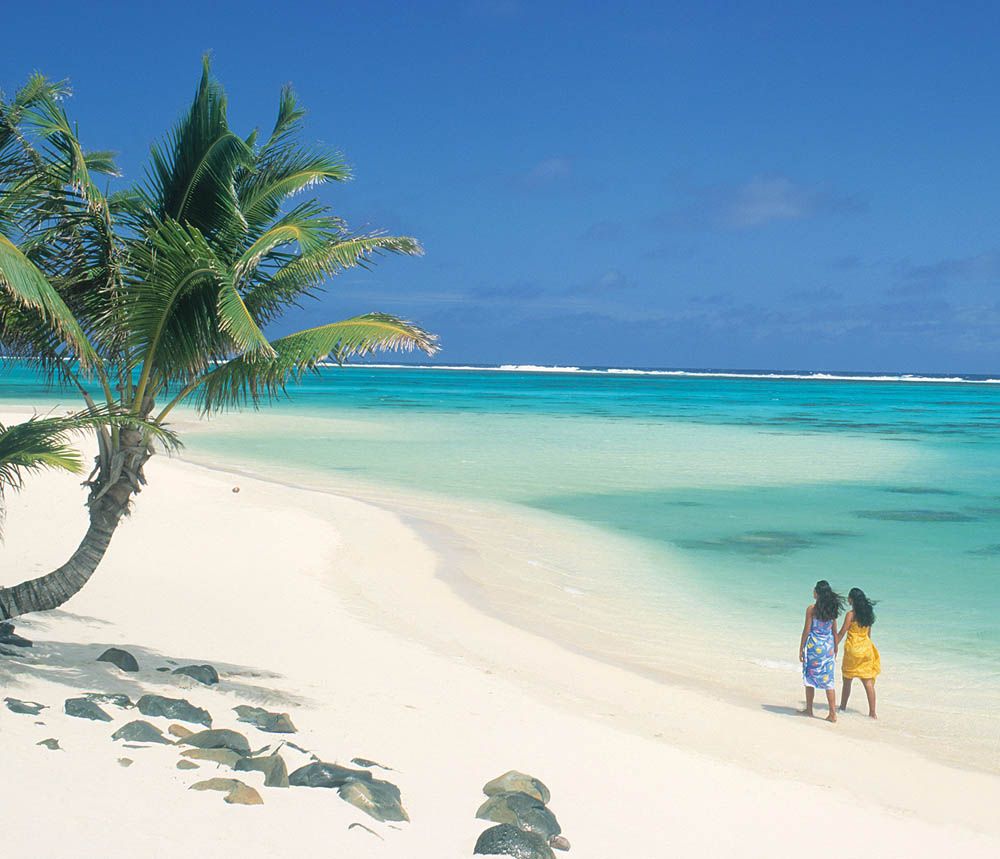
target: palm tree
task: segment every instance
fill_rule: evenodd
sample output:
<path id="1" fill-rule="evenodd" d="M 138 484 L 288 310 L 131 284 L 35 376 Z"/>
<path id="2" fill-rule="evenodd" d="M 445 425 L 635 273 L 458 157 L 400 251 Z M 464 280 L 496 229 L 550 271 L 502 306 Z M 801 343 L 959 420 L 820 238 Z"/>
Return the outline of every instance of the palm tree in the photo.
<path id="1" fill-rule="evenodd" d="M 145 482 L 143 467 L 154 452 L 153 441 L 174 408 L 184 401 L 195 402 L 204 413 L 272 400 L 287 384 L 331 358 L 339 363 L 380 350 L 437 350 L 436 338 L 409 321 L 375 312 L 268 340 L 264 330 L 290 307 L 320 292 L 329 278 L 348 267 L 366 266 L 382 253 L 421 255 L 423 250 L 414 238 L 354 232 L 315 198 L 292 202 L 292 198 L 317 185 L 349 180 L 350 171 L 339 154 L 300 142 L 303 113 L 290 87 L 281 92 L 276 123 L 269 135 L 240 136 L 228 127 L 225 91 L 211 75 L 207 60 L 191 107 L 160 145 L 153 148 L 145 182 L 114 194 L 103 193 L 94 177 L 118 175 L 110 153 L 84 151 L 62 106 L 67 87 L 35 74 L 9 101 L 0 94 L 0 346 L 5 354 L 31 358 L 43 374 L 77 389 L 91 415 L 106 417 L 97 429 L 98 453 L 88 484 L 89 527 L 76 551 L 64 565 L 41 577 L 0 590 L 0 620 L 59 606 L 84 586 L 103 557 L 116 527 Z"/>
<path id="2" fill-rule="evenodd" d="M 99 413 L 79 413 L 53 417 L 34 416 L 23 422 L 8 426 L 0 422 L 0 526 L 4 516 L 4 493 L 8 490 L 20 490 L 27 474 L 47 469 L 64 471 L 75 474 L 82 473 L 83 460 L 78 449 L 69 442 L 70 436 L 94 430 L 99 427 L 127 423 L 131 424 L 132 420 L 115 418 Z M 144 427 L 150 434 L 159 438 L 171 447 L 177 445 L 176 437 L 167 430 L 147 422 Z"/>

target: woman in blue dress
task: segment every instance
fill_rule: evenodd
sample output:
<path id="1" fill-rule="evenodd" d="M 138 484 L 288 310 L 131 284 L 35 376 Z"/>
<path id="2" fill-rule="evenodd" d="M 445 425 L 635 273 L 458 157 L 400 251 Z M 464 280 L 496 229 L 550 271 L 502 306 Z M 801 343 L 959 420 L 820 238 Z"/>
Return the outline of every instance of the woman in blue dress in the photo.
<path id="1" fill-rule="evenodd" d="M 845 604 L 842 596 L 834 592 L 826 579 L 816 583 L 813 594 L 815 602 L 807 608 L 805 622 L 800 641 L 799 656 L 802 668 L 806 697 L 805 715 L 813 716 L 815 689 L 823 689 L 826 693 L 829 710 L 827 721 L 836 723 L 835 670 L 838 646 L 835 627 L 835 622 Z"/>

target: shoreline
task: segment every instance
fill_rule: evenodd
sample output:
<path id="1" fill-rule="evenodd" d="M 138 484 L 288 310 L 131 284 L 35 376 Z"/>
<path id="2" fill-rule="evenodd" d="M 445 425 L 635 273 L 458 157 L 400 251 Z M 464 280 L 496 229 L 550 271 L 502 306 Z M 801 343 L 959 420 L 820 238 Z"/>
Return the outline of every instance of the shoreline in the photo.
<path id="1" fill-rule="evenodd" d="M 745 712 L 725 702 L 655 683 L 578 655 L 471 608 L 440 577 L 440 557 L 399 516 L 367 502 L 240 477 L 236 496 L 231 475 L 159 456 L 150 463 L 150 482 L 93 581 L 63 610 L 25 620 L 23 628 L 36 642 L 34 675 L 18 675 L 16 696 L 43 698 L 54 708 L 44 729 L 2 710 L 0 720 L 19 778 L 15 797 L 5 800 L 11 813 L 73 796 L 79 815 L 120 803 L 115 832 L 87 831 L 88 843 L 115 857 L 168 836 L 172 856 L 189 846 L 214 844 L 266 856 L 314 848 L 316 836 L 357 856 L 466 856 L 483 824 L 473 819 L 479 786 L 500 772 L 514 767 L 535 773 L 552 788 L 552 804 L 577 856 L 705 854 L 785 855 L 833 819 L 853 818 L 855 831 L 880 855 L 931 856 L 950 848 L 965 856 L 989 856 L 1000 844 L 1000 827 L 992 812 L 1000 798 L 1000 779 L 946 767 L 891 748 L 837 736 L 825 723 Z M 116 753 L 99 741 L 73 744 L 71 730 L 90 737 L 99 728 L 57 715 L 54 694 L 90 682 L 50 672 L 46 665 L 91 640 L 217 663 L 230 687 L 219 693 L 289 709 L 308 746 L 336 759 L 358 753 L 394 766 L 412 822 L 399 830 L 379 827 L 384 843 L 345 828 L 349 821 L 371 822 L 323 791 L 265 791 L 263 808 L 239 810 L 182 789 L 175 770 L 159 770 L 145 750 L 131 769 L 99 768 Z M 73 513 L 82 524 L 81 493 L 72 480 L 45 474 L 11 501 L 3 580 L 56 559 L 80 535 L 65 529 L 39 544 L 50 520 Z M 45 838 L 69 837 L 57 819 L 45 834 L 8 829 L 7 844 L 46 857 Z M 27 742 L 35 731 L 57 732 L 68 751 L 61 757 Z M 101 791 L 79 792 L 87 771 L 102 771 Z M 661 731 L 634 731 L 636 714 L 652 715 Z M 190 815 L 191 834 L 172 823 L 173 815 Z M 226 678 L 227 667 L 252 666 Z M 718 826 L 720 802 L 728 825 Z M 656 824 L 634 825 L 652 814 Z"/>
<path id="2" fill-rule="evenodd" d="M 396 487 L 361 484 L 327 473 L 304 475 L 267 474 L 265 463 L 209 464 L 181 453 L 179 459 L 213 471 L 269 482 L 292 489 L 354 499 L 390 511 L 415 531 L 441 558 L 436 574 L 466 606 L 525 634 L 540 637 L 573 656 L 599 663 L 660 687 L 719 701 L 745 714 L 780 713 L 800 705 L 803 697 L 797 663 L 775 668 L 766 659 L 738 658 L 736 665 L 743 682 L 725 682 L 712 673 L 726 659 L 709 634 L 666 617 L 673 638 L 653 644 L 642 640 L 641 631 L 612 641 L 602 638 L 601 624 L 633 621 L 634 595 L 623 597 L 613 607 L 606 593 L 593 600 L 586 618 L 576 620 L 565 615 L 558 584 L 547 580 L 539 584 L 514 571 L 523 558 L 512 559 L 513 550 L 492 534 L 492 546 L 474 529 L 480 520 L 511 521 L 504 533 L 525 532 L 537 521 L 562 517 L 509 504 L 445 498 Z M 932 763 L 992 776 L 1000 776 L 1000 733 L 994 739 L 957 738 L 943 730 L 939 709 L 915 714 L 893 698 L 892 686 L 880 702 L 884 717 L 877 725 L 853 724 L 851 712 L 841 730 L 853 739 L 909 753 Z M 629 721 L 632 732 L 647 736 L 656 732 L 649 716 L 636 713 Z M 574 536 L 592 541 L 611 539 L 603 531 L 573 522 Z M 767 768 L 770 762 L 733 748 L 727 759 Z M 970 711 L 954 717 L 960 723 L 971 718 L 988 730 L 995 722 L 988 711 L 978 715 Z M 700 738 L 698 749 L 709 754 L 717 744 L 711 735 Z M 531 533 L 531 538 L 549 537 L 547 526 Z M 699 595 L 692 591 L 684 605 L 696 606 Z M 798 635 L 797 618 L 790 623 L 791 635 Z M 852 709 L 864 708 L 855 694 Z M 674 652 L 665 661 L 665 644 Z M 674 739 L 691 738 L 681 731 Z M 674 576 L 679 586 L 684 576 Z"/>

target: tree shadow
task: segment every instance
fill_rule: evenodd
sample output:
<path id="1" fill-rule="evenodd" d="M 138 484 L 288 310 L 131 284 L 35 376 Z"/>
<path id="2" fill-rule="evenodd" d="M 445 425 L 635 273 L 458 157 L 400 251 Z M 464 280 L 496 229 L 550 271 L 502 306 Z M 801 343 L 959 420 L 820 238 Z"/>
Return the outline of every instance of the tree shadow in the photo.
<path id="1" fill-rule="evenodd" d="M 186 690 L 215 691 L 261 706 L 310 706 L 310 700 L 272 686 L 253 682 L 259 680 L 280 680 L 282 675 L 260 668 L 217 661 L 209 658 L 164 653 L 139 645 L 116 642 L 79 644 L 74 642 L 41 640 L 38 635 L 48 624 L 34 617 L 32 622 L 19 625 L 22 633 L 35 641 L 31 648 L 5 647 L 0 659 L 0 687 L 13 690 L 35 680 L 62 685 L 75 694 L 90 692 L 124 694 L 135 700 L 155 686 L 156 693 L 183 697 Z M 206 663 L 213 664 L 220 676 L 220 682 L 212 687 L 205 686 L 186 676 L 170 673 L 176 666 Z M 136 657 L 141 670 L 134 673 L 123 672 L 110 663 L 97 661 L 97 657 L 109 647 L 123 647 Z M 74 616 L 62 611 L 60 616 L 91 625 L 95 619 Z"/>

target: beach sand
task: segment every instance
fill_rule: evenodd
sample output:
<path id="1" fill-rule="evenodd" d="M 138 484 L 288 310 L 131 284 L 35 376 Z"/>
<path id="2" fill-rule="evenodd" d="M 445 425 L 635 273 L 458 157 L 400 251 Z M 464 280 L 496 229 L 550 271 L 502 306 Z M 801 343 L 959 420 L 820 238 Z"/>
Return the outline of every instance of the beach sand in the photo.
<path id="1" fill-rule="evenodd" d="M 408 521 L 369 502 L 232 475 L 158 455 L 147 467 L 149 482 L 90 584 L 61 610 L 25 618 L 16 627 L 36 644 L 22 656 L 0 658 L 2 694 L 48 705 L 38 718 L 0 710 L 5 775 L 0 792 L 5 853 L 29 856 L 241 856 L 464 857 L 487 824 L 474 818 L 484 782 L 511 768 L 529 772 L 550 786 L 551 804 L 576 857 L 654 859 L 673 856 L 781 857 L 842 848 L 879 857 L 1000 856 L 1000 777 L 952 768 L 879 740 L 879 727 L 855 711 L 835 726 L 793 715 L 801 690 L 790 687 L 787 700 L 750 709 L 694 690 L 672 687 L 581 656 L 542 637 L 508 625 L 462 599 L 443 558 Z M 255 747 L 286 739 L 237 722 L 230 708 L 247 703 L 290 714 L 299 731 L 289 739 L 327 761 L 345 764 L 358 755 L 394 768 L 375 772 L 399 785 L 411 823 L 378 824 L 327 789 L 265 788 L 259 773 L 237 774 L 263 795 L 263 806 L 227 806 L 218 793 L 187 790 L 198 779 L 237 775 L 213 764 L 179 772 L 176 746 L 124 749 L 111 732 L 140 714 L 108 706 L 113 724 L 72 718 L 61 712 L 64 699 L 88 691 L 181 696 L 213 713 L 215 726 L 242 729 Z M 0 551 L 0 585 L 44 572 L 65 560 L 85 530 L 84 494 L 73 478 L 42 474 L 7 500 L 5 543 Z M 212 688 L 154 669 L 205 662 L 215 665 L 223 680 Z M 140 672 L 128 675 L 94 659 L 108 645 L 129 649 L 140 661 Z M 289 770 L 309 761 L 307 756 L 285 749 Z M 35 744 L 48 737 L 59 738 L 58 752 Z M 164 730 L 170 719 L 149 718 Z"/>

